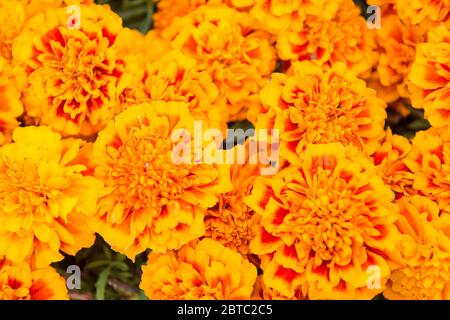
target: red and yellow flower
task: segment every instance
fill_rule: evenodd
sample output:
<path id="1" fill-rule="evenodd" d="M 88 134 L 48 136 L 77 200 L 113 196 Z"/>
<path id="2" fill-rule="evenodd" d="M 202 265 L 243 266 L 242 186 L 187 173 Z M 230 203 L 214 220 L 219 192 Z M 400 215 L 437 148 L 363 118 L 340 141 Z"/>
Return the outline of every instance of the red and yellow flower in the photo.
<path id="1" fill-rule="evenodd" d="M 68 25 L 66 8 L 53 9 L 37 14 L 28 21 L 26 27 L 13 42 L 13 62 L 17 71 L 17 78 L 24 97 L 23 99 L 28 116 L 32 118 L 34 123 L 47 125 L 64 135 L 91 135 L 103 128 L 107 121 L 123 109 L 120 101 L 125 89 L 133 87 L 135 79 L 131 71 L 133 62 L 119 54 L 121 51 L 115 43 L 116 38 L 123 29 L 120 17 L 110 11 L 108 7 L 95 5 L 87 6 L 80 6 L 81 28 L 77 29 Z"/>
<path id="2" fill-rule="evenodd" d="M 450 89 L 449 85 L 450 81 L 450 28 L 443 25 L 430 31 L 428 35 L 428 41 L 424 43 L 418 44 L 416 56 L 415 60 L 411 68 L 410 76 L 411 84 L 410 86 L 412 105 L 417 108 L 423 108 L 425 112 L 425 116 L 434 127 L 449 127 L 450 111 Z"/>
<path id="3" fill-rule="evenodd" d="M 87 167 L 83 162 L 83 141 L 75 139 L 61 139 L 59 134 L 53 132 L 47 127 L 16 128 L 13 133 L 13 142 L 0 148 L 0 254 L 15 263 L 26 261 L 37 268 L 41 268 L 63 258 L 62 252 L 73 255 L 83 247 L 89 247 L 94 241 L 94 232 L 87 226 L 89 218 L 95 211 L 98 196 L 102 190 L 102 183 L 90 176 L 85 176 Z"/>
<path id="4" fill-rule="evenodd" d="M 251 252 L 261 256 L 264 284 L 287 298 L 299 297 L 307 297 L 311 299 L 364 299 L 371 298 L 381 292 L 390 273 L 389 254 L 395 247 L 399 234 L 393 224 L 397 218 L 394 194 L 376 174 L 375 166 L 354 147 L 345 147 L 339 143 L 309 145 L 303 155 L 301 166 L 290 166 L 271 179 L 260 178 L 256 181 L 251 195 L 246 198 L 246 202 L 261 218 L 260 226 L 256 236 L 250 245 Z M 368 268 L 374 265 L 379 268 L 380 288 L 368 288 Z"/>
<path id="5" fill-rule="evenodd" d="M 422 131 L 417 133 L 412 143 L 412 149 L 405 162 L 408 167 L 414 174 L 414 180 L 413 187 L 420 194 L 438 203 L 440 210 L 446 213 L 450 213 L 450 134 L 446 131 L 442 129 L 432 128 L 426 131 Z"/>
<path id="6" fill-rule="evenodd" d="M 237 11 L 225 6 L 202 6 L 188 15 L 174 22 L 171 27 L 165 30 L 165 38 L 171 40 L 173 47 L 180 50 L 185 54 L 195 59 L 199 68 L 207 71 L 218 88 L 220 95 L 230 107 L 227 110 L 237 114 L 246 104 L 241 103 L 247 101 L 248 97 L 260 90 L 275 67 L 276 58 L 274 50 L 270 43 L 269 34 L 263 31 L 255 30 L 252 26 L 252 19 L 247 13 Z M 223 114 L 224 118 L 234 115 Z"/>
<path id="7" fill-rule="evenodd" d="M 185 246 L 177 252 L 170 251 L 166 254 L 157 253 L 153 252 L 149 254 L 147 265 L 143 266 L 143 273 L 140 286 L 150 299 L 178 300 L 191 299 L 210 299 L 215 300 L 250 299 L 257 274 L 256 267 L 238 253 L 231 250 L 211 239 L 204 239 L 197 244 L 192 243 Z"/>
<path id="8" fill-rule="evenodd" d="M 382 177 L 386 185 L 389 185 L 396 194 L 397 198 L 400 198 L 404 195 L 412 195 L 416 193 L 413 187 L 414 174 L 405 163 L 405 161 L 413 148 L 407 138 L 392 133 L 390 129 L 388 129 L 384 140 L 381 145 L 372 156 L 375 165 L 379 176 Z"/>
<path id="9" fill-rule="evenodd" d="M 365 82 L 355 77 L 353 73 L 347 69 L 343 63 L 336 63 L 329 71 L 324 71 L 314 63 L 307 61 L 293 65 L 293 75 L 273 74 L 270 82 L 261 92 L 261 100 L 267 107 L 269 111 L 259 116 L 257 123 L 257 128 L 274 128 L 280 130 L 280 157 L 298 165 L 302 153 L 308 144 L 317 143 L 340 142 L 346 145 L 354 145 L 368 154 L 372 154 L 379 147 L 380 141 L 384 135 L 384 121 L 386 117 L 385 104 L 381 99 L 377 98 L 374 90 L 366 87 Z"/>
<path id="10" fill-rule="evenodd" d="M 341 61 L 345 63 L 355 74 L 367 78 L 369 73 L 377 58 L 374 39 L 367 30 L 366 22 L 360 14 L 360 8 L 350 0 L 344 0 L 339 5 L 339 9 L 331 19 L 327 19 L 320 15 L 308 15 L 305 20 L 304 25 L 300 30 L 292 29 L 280 33 L 277 37 L 276 47 L 280 59 L 293 62 L 298 61 L 310 60 L 326 68 L 332 67 L 336 62 Z M 331 3 L 336 4 L 332 0 Z"/>
<path id="11" fill-rule="evenodd" d="M 222 114 L 226 111 L 222 100 L 219 99 L 219 91 L 208 73 L 198 68 L 196 60 L 184 54 L 177 50 L 172 50 L 153 63 L 148 64 L 143 76 L 142 90 L 138 90 L 137 96 L 137 100 L 144 101 L 156 100 L 185 102 L 188 106 L 191 113 L 196 120 L 202 120 L 211 127 L 226 130 L 226 119 Z"/>
<path id="12" fill-rule="evenodd" d="M 202 150 L 195 148 L 190 155 L 177 161 L 174 157 L 178 157 L 177 148 L 187 146 L 189 154 L 192 148 L 191 139 L 194 135 L 194 121 L 185 103 L 178 102 L 153 101 L 130 107 L 115 117 L 100 133 L 94 147 L 95 177 L 105 182 L 105 192 L 99 201 L 95 228 L 100 234 L 113 248 L 133 259 L 135 255 L 149 248 L 157 252 L 164 252 L 169 249 L 177 249 L 192 240 L 204 235 L 205 228 L 203 219 L 206 209 L 212 207 L 218 202 L 220 193 L 229 191 L 231 184 L 229 180 L 229 167 L 225 165 L 206 164 L 199 161 L 197 157 Z M 180 137 L 176 136 L 177 130 L 181 130 Z M 177 139 L 188 137 L 182 142 Z"/>
<path id="13" fill-rule="evenodd" d="M 51 266 L 41 269 L 31 269 L 29 265 L 25 262 L 17 263 L 13 263 L 5 259 L 0 259 L 0 300 L 67 300 L 68 298 L 65 279 L 61 276 Z"/>
<path id="14" fill-rule="evenodd" d="M 12 132 L 19 124 L 17 119 L 23 112 L 23 106 L 20 100 L 20 94 L 14 82 L 12 68 L 4 58 L 0 57 L 0 145 L 10 141 Z"/>
<path id="15" fill-rule="evenodd" d="M 424 42 L 425 34 L 420 27 L 401 21 L 395 13 L 389 13 L 383 16 L 383 27 L 377 31 L 376 38 L 377 48 L 380 54 L 376 74 L 379 83 L 376 89 L 379 94 L 387 103 L 391 103 L 400 98 L 409 98 L 410 94 L 407 85 L 409 80 L 408 75 L 415 57 L 417 43 Z"/>
<path id="16" fill-rule="evenodd" d="M 416 195 L 412 197 L 405 197 L 398 201 L 398 206 L 400 210 L 400 217 L 396 224 L 402 235 L 402 239 L 397 245 L 397 251 L 399 267 L 393 271 L 388 282 L 384 296 L 389 299 L 416 300 L 450 300 L 450 215 L 441 213 L 437 204 L 426 197 Z"/>

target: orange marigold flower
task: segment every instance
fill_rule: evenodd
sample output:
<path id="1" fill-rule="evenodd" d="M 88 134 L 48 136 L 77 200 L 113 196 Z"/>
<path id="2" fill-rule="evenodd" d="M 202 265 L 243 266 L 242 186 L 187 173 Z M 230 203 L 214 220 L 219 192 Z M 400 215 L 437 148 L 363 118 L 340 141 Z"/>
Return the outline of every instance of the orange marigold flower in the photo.
<path id="1" fill-rule="evenodd" d="M 95 212 L 97 198 L 103 184 L 92 177 L 83 175 L 87 167 L 79 160 L 80 148 L 84 142 L 74 139 L 61 140 L 60 135 L 45 127 L 16 128 L 13 133 L 13 142 L 0 148 L 0 254 L 13 262 L 28 261 L 38 269 L 63 258 L 60 251 L 73 255 L 80 249 L 92 245 L 95 233 L 87 226 L 89 216 Z"/>
<path id="2" fill-rule="evenodd" d="M 262 275 L 257 278 L 252 296 L 252 299 L 259 300 L 307 300 L 300 288 L 296 290 L 293 296 L 289 297 L 285 296 L 275 289 L 270 287 L 266 286 L 264 282 L 263 276 Z M 270 260 L 269 255 L 265 257 L 265 260 Z"/>
<path id="3" fill-rule="evenodd" d="M 218 204 L 207 211 L 205 218 L 205 222 L 206 230 L 205 237 L 211 238 L 219 242 L 225 246 L 244 255 L 249 254 L 249 243 L 254 237 L 253 231 L 258 221 L 254 213 L 244 202 L 244 197 L 250 194 L 254 181 L 259 174 L 260 166 L 253 164 L 236 164 L 231 167 L 230 175 L 233 186 L 232 190 L 220 196 Z"/>
<path id="4" fill-rule="evenodd" d="M 254 30 L 252 26 L 252 20 L 248 14 L 223 6 L 214 7 L 208 6 L 202 6 L 188 15 L 175 21 L 170 28 L 165 31 L 164 38 L 172 40 L 172 46 L 187 55 L 195 59 L 199 68 L 207 71 L 218 88 L 221 95 L 234 113 L 240 112 L 231 106 L 239 105 L 250 96 L 259 91 L 275 67 L 276 56 L 274 50 L 270 44 L 268 32 Z M 227 118 L 226 113 L 222 117 Z"/>
<path id="5" fill-rule="evenodd" d="M 295 296 L 306 296 L 311 299 L 340 299 L 371 298 L 382 291 L 382 287 L 390 273 L 387 255 L 394 248 L 399 235 L 393 224 L 397 217 L 394 194 L 376 174 L 373 164 L 355 148 L 351 146 L 346 148 L 340 143 L 309 145 L 303 156 L 301 165 L 288 167 L 270 179 L 258 177 L 250 196 L 246 198 L 246 203 L 261 216 L 260 228 L 250 246 L 252 252 L 262 256 L 261 266 L 265 285 L 278 291 L 281 295 L 291 298 Z M 379 288 L 368 288 L 368 268 L 374 265 L 379 268 L 381 279 Z"/>
<path id="6" fill-rule="evenodd" d="M 278 35 L 276 47 L 281 60 L 294 61 L 310 60 L 322 66 L 329 67 L 339 61 L 345 62 L 349 68 L 357 75 L 367 77 L 377 58 L 375 51 L 375 42 L 373 37 L 367 30 L 366 20 L 361 16 L 359 7 L 351 0 L 344 0 L 339 6 L 338 10 L 331 20 L 319 15 L 308 15 L 301 30 L 290 29 Z"/>
<path id="7" fill-rule="evenodd" d="M 406 165 L 414 174 L 414 180 L 413 187 L 422 195 L 438 203 L 440 208 L 443 212 L 450 213 L 450 133 L 440 129 L 432 128 L 425 131 L 418 132 L 415 137 L 412 143 L 412 150 L 405 161 Z"/>
<path id="8" fill-rule="evenodd" d="M 396 251 L 400 267 L 392 272 L 384 294 L 387 299 L 432 300 L 450 299 L 450 214 L 440 214 L 438 205 L 427 197 L 416 195 L 412 197 L 403 197 L 398 203 L 401 215 L 396 224 L 403 236 L 397 247 Z"/>
<path id="9" fill-rule="evenodd" d="M 444 22 L 450 19 L 450 0 L 395 0 L 396 5 L 396 9 L 400 17 L 405 20 L 411 21 L 411 23 L 415 24 L 431 22 L 432 23 Z"/>
<path id="10" fill-rule="evenodd" d="M 414 59 L 417 44 L 424 41 L 425 35 L 421 28 L 401 21 L 396 14 L 390 13 L 383 16 L 383 28 L 376 31 L 376 40 L 378 49 L 380 53 L 379 60 L 377 66 L 377 73 L 381 87 L 377 88 L 380 96 L 389 104 L 400 98 L 409 98 L 409 93 L 407 85 L 409 72 Z"/>
<path id="11" fill-rule="evenodd" d="M 372 156 L 379 176 L 382 177 L 386 185 L 389 185 L 399 198 L 405 195 L 411 195 L 416 192 L 413 188 L 414 173 L 405 165 L 405 160 L 411 151 L 412 147 L 408 139 L 404 137 L 392 133 L 388 128 L 386 136 L 381 145 Z"/>
<path id="12" fill-rule="evenodd" d="M 224 109 L 224 105 L 219 98 L 219 91 L 208 73 L 198 68 L 196 60 L 183 54 L 177 50 L 172 50 L 161 58 L 153 63 L 148 64 L 143 76 L 143 81 L 142 90 L 138 90 L 137 96 L 137 100 L 144 101 L 152 100 L 173 101 L 185 102 L 188 106 L 191 113 L 196 119 L 205 121 L 211 127 L 226 130 L 226 119 L 223 115 Z"/>
<path id="13" fill-rule="evenodd" d="M 250 12 L 255 19 L 260 23 L 262 27 L 275 34 L 280 34 L 289 29 L 300 31 L 307 16 L 311 15 L 323 18 L 325 20 L 330 20 L 335 14 L 342 0 L 331 0 L 333 1 L 322 0 L 252 0 L 253 6 Z"/>
<path id="14" fill-rule="evenodd" d="M 232 187 L 229 178 L 229 168 L 224 165 L 212 165 L 190 161 L 186 163 L 176 163 L 173 158 L 173 151 L 180 142 L 170 139 L 176 129 L 184 129 L 194 138 L 193 120 L 185 103 L 176 102 L 153 101 L 130 107 L 115 117 L 100 133 L 94 147 L 95 176 L 105 182 L 106 191 L 99 201 L 96 224 L 95 228 L 114 249 L 125 254 L 131 258 L 148 248 L 162 253 L 169 249 L 178 249 L 183 245 L 203 235 L 205 231 L 203 218 L 206 209 L 215 205 L 221 192 L 226 192 Z"/>
<path id="15" fill-rule="evenodd" d="M 293 75 L 273 74 L 271 82 L 261 91 L 262 103 L 268 106 L 269 112 L 258 116 L 257 128 L 274 128 L 280 130 L 280 157 L 298 165 L 300 155 L 308 144 L 315 143 L 341 142 L 346 145 L 352 144 L 371 155 L 378 147 L 380 139 L 384 136 L 384 121 L 386 117 L 385 104 L 381 99 L 377 98 L 374 90 L 366 87 L 365 82 L 355 77 L 353 73 L 347 69 L 343 63 L 336 63 L 329 71 L 324 71 L 314 63 L 307 61 L 294 64 Z"/>
<path id="16" fill-rule="evenodd" d="M 441 26 L 428 32 L 428 41 L 424 43 L 418 44 L 416 58 L 411 68 L 410 77 L 411 83 L 410 88 L 412 105 L 417 108 L 423 108 L 425 112 L 425 116 L 430 122 L 432 126 L 439 127 L 449 126 L 450 112 L 450 89 L 449 85 L 450 81 L 450 27 Z"/>
<path id="17" fill-rule="evenodd" d="M 16 86 L 15 86 L 11 67 L 4 58 L 0 57 L 0 145 L 10 141 L 12 132 L 19 124 L 16 118 L 22 114 L 23 108 L 20 98 L 20 94 Z"/>
<path id="18" fill-rule="evenodd" d="M 150 299 L 177 300 L 200 299 L 220 300 L 249 299 L 257 276 L 256 267 L 239 254 L 225 247 L 212 239 L 205 239 L 196 244 L 191 243 L 185 246 L 177 252 L 171 251 L 166 254 L 151 252 L 148 257 L 148 263 L 142 267 L 143 274 L 140 286 Z"/>
<path id="19" fill-rule="evenodd" d="M 99 130 L 117 113 L 121 111 L 120 97 L 124 90 L 133 86 L 133 75 L 128 70 L 130 61 L 118 55 L 121 51 L 115 43 L 116 38 L 122 30 L 121 18 L 104 6 L 91 5 L 93 6 L 81 6 L 81 28 L 78 30 L 67 25 L 67 13 L 65 8 L 53 9 L 36 15 L 28 21 L 27 26 L 15 40 L 13 46 L 13 57 L 25 103 L 27 114 L 35 119 L 37 123 L 48 125 L 65 135 L 91 135 Z"/>
<path id="20" fill-rule="evenodd" d="M 26 19 L 24 6 L 18 1 L 14 0 L 5 0 L 0 2 L 0 21 L 2 21 L 2 27 L 0 30 L 0 56 L 10 61 L 12 58 L 12 44 L 14 40 L 19 34 Z"/>
<path id="21" fill-rule="evenodd" d="M 5 259 L 0 259 L 0 300 L 67 300 L 68 298 L 65 279 L 61 276 L 51 266 L 41 269 L 31 269 L 29 265 L 25 262 L 17 263 L 13 263 Z"/>

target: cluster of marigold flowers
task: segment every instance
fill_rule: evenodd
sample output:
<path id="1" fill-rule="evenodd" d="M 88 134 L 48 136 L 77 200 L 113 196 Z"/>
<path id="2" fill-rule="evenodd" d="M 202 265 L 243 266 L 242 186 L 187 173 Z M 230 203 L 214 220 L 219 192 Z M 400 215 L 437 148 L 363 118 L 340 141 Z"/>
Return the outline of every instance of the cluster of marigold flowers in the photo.
<path id="1" fill-rule="evenodd" d="M 388 299 L 450 299 L 450 5 L 448 1 L 375 0 L 368 3 L 381 7 L 381 29 L 369 29 L 359 7 L 350 0 L 159 0 L 152 30 L 145 35 L 122 26 L 121 18 L 107 6 L 94 4 L 92 0 L 4 0 L 0 1 L 0 185 L 0 299 L 67 299 L 65 280 L 50 265 L 93 244 L 96 232 L 116 251 L 132 259 L 150 248 L 140 286 L 150 299 L 369 299 L 381 293 Z M 280 171 L 271 176 L 261 176 L 258 164 L 173 163 L 171 133 L 180 127 L 194 134 L 194 120 L 202 120 L 205 128 L 226 129 L 228 122 L 248 119 L 256 128 L 280 130 Z M 423 111 L 432 128 L 418 132 L 412 140 L 393 133 L 385 126 L 388 106 L 405 113 L 404 102 Z M 79 16 L 71 16 L 66 8 L 76 4 Z M 370 284 L 371 270 L 377 271 L 378 280 Z"/>

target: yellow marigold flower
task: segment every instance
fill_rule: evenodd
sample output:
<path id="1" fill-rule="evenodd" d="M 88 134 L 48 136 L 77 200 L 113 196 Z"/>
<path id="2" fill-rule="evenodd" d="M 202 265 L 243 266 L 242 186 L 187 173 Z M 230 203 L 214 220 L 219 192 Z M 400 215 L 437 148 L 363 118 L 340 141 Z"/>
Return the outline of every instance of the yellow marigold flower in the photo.
<path id="1" fill-rule="evenodd" d="M 252 296 L 252 299 L 259 300 L 304 300 L 307 298 L 302 294 L 301 288 L 296 290 L 292 297 L 288 297 L 281 294 L 280 292 L 273 288 L 266 286 L 264 282 L 263 276 L 262 275 L 257 278 Z"/>
<path id="2" fill-rule="evenodd" d="M 13 142 L 0 148 L 0 254 L 13 262 L 28 261 L 38 269 L 63 258 L 60 251 L 73 255 L 81 248 L 90 246 L 94 240 L 94 232 L 87 226 L 89 215 L 95 212 L 97 198 L 102 188 L 102 183 L 89 176 L 84 176 L 86 167 L 79 157 L 80 149 L 83 143 L 81 140 L 71 139 L 61 140 L 60 135 L 45 127 L 16 128 L 13 133 Z"/>
<path id="3" fill-rule="evenodd" d="M 411 21 L 411 23 L 416 24 L 424 22 L 431 22 L 433 23 L 444 22 L 450 19 L 450 0 L 395 0 L 396 5 L 396 9 L 399 15 L 402 19 Z"/>
<path id="4" fill-rule="evenodd" d="M 281 60 L 294 61 L 312 60 L 319 65 L 329 67 L 339 61 L 345 62 L 350 69 L 357 75 L 367 77 L 377 58 L 375 52 L 375 42 L 373 37 L 367 30 L 366 20 L 361 16 L 359 7 L 351 0 L 343 0 L 338 10 L 331 20 L 320 16 L 312 15 L 308 15 L 301 30 L 290 29 L 278 35 L 276 47 Z"/>
<path id="5" fill-rule="evenodd" d="M 421 28 L 401 21 L 396 14 L 390 13 L 383 16 L 383 28 L 376 31 L 376 40 L 378 49 L 380 53 L 379 60 L 377 66 L 377 72 L 381 86 L 378 91 L 380 96 L 389 104 L 400 98 L 409 98 L 409 93 L 407 85 L 409 72 L 415 56 L 416 45 L 424 40 L 425 35 Z"/>
<path id="6" fill-rule="evenodd" d="M 65 135 L 91 135 L 99 130 L 117 113 L 121 111 L 120 97 L 126 89 L 133 86 L 133 74 L 128 71 L 130 61 L 119 55 L 121 51 L 115 43 L 116 38 L 123 29 L 120 18 L 105 6 L 81 6 L 81 26 L 80 30 L 68 26 L 66 8 L 52 9 L 36 15 L 28 21 L 27 26 L 15 40 L 13 46 L 14 65 L 18 67 L 17 76 L 24 98 L 27 114 L 41 124 L 49 125 L 55 130 Z"/>
<path id="7" fill-rule="evenodd" d="M 440 214 L 438 205 L 427 197 L 417 195 L 412 197 L 405 197 L 398 201 L 401 216 L 396 224 L 403 235 L 402 240 L 398 243 L 396 252 L 398 256 L 400 267 L 392 272 L 384 294 L 387 299 L 432 300 L 450 299 L 450 214 Z"/>
<path id="8" fill-rule="evenodd" d="M 408 139 L 404 137 L 392 133 L 388 128 L 386 136 L 381 145 L 372 156 L 379 175 L 382 177 L 386 185 L 389 185 L 396 194 L 397 198 L 400 198 L 404 195 L 413 195 L 415 192 L 413 185 L 414 175 L 410 169 L 405 165 L 405 160 L 411 151 L 412 147 Z"/>
<path id="9" fill-rule="evenodd" d="M 46 10 L 59 8 L 63 7 L 66 8 L 71 5 L 90 4 L 94 4 L 94 0 L 19 0 L 23 5 L 25 9 L 27 17 L 30 17 L 40 12 L 45 12 Z"/>
<path id="10" fill-rule="evenodd" d="M 25 262 L 17 263 L 13 263 L 5 259 L 0 259 L 0 300 L 67 300 L 68 298 L 65 279 L 61 276 L 51 266 L 41 269 L 31 269 L 29 265 Z"/>
<path id="11" fill-rule="evenodd" d="M 239 254 L 225 247 L 212 239 L 205 239 L 196 244 L 191 243 L 185 246 L 177 252 L 170 251 L 166 254 L 151 252 L 148 257 L 148 263 L 142 267 L 143 274 L 140 286 L 150 299 L 165 300 L 211 299 L 220 300 L 249 299 L 257 276 L 256 268 Z"/>
<path id="12" fill-rule="evenodd" d="M 141 94 L 137 94 L 137 99 L 141 101 L 156 100 L 185 102 L 188 106 L 191 113 L 195 119 L 202 120 L 209 124 L 209 126 L 215 128 L 226 129 L 226 117 L 223 117 L 224 109 L 224 105 L 219 98 L 219 91 L 208 73 L 198 68 L 196 60 L 184 54 L 177 50 L 172 50 L 161 58 L 153 63 L 148 64 L 143 76 L 143 86 Z"/>
<path id="13" fill-rule="evenodd" d="M 299 31 L 302 29 L 304 21 L 307 15 L 311 15 L 323 18 L 325 20 L 330 20 L 336 12 L 342 0 L 333 0 L 331 1 L 323 0 L 253 0 L 247 2 L 253 2 L 254 4 L 250 12 L 255 19 L 260 22 L 262 28 L 266 29 L 272 33 L 276 34 L 280 34 L 289 29 Z"/>
<path id="14" fill-rule="evenodd" d="M 450 112 L 450 89 L 449 85 L 450 79 L 450 27 L 441 26 L 430 31 L 428 35 L 428 41 L 424 43 L 418 44 L 416 57 L 411 69 L 410 76 L 411 84 L 410 88 L 411 94 L 411 100 L 414 107 L 424 109 L 426 118 L 430 121 L 431 125 L 437 127 L 449 126 Z"/>
<path id="15" fill-rule="evenodd" d="M 254 93 L 259 92 L 266 79 L 274 69 L 276 58 L 274 50 L 269 41 L 269 34 L 263 31 L 257 31 L 252 28 L 252 20 L 248 14 L 223 6 L 214 7 L 208 6 L 202 6 L 188 15 L 175 21 L 170 28 L 165 31 L 164 38 L 172 40 L 172 46 L 187 55 L 195 59 L 199 68 L 208 72 L 219 90 L 221 97 L 225 98 L 234 114 L 238 112 L 232 106 L 238 105 Z M 226 113 L 223 117 L 227 117 Z"/>
<path id="16" fill-rule="evenodd" d="M 170 138 L 176 129 L 184 129 L 194 138 L 193 120 L 185 103 L 181 102 L 154 101 L 130 107 L 115 117 L 100 133 L 94 147 L 95 176 L 105 182 L 106 191 L 99 201 L 95 228 L 114 249 L 125 254 L 131 258 L 148 248 L 162 253 L 169 249 L 178 249 L 183 245 L 203 235 L 205 231 L 203 218 L 206 209 L 215 205 L 221 192 L 226 192 L 232 187 L 229 178 L 229 168 L 224 165 L 212 165 L 190 161 L 186 163 L 176 163 L 173 158 L 173 151 L 179 142 Z"/>
<path id="17" fill-rule="evenodd" d="M 354 147 L 345 147 L 339 143 L 309 145 L 303 156 L 301 165 L 288 167 L 270 179 L 258 177 L 250 196 L 246 198 L 246 203 L 261 216 L 260 228 L 250 246 L 252 252 L 262 256 L 261 263 L 265 285 L 278 291 L 281 295 L 291 298 L 297 295 L 305 296 L 311 299 L 365 299 L 370 298 L 381 292 L 390 272 L 387 255 L 394 248 L 399 235 L 393 224 L 397 217 L 394 194 L 376 174 L 373 164 Z M 368 287 L 368 268 L 374 265 L 379 268 L 381 279 L 381 289 Z"/>
<path id="18" fill-rule="evenodd" d="M 19 124 L 16 118 L 22 114 L 23 108 L 20 98 L 20 94 L 15 85 L 11 67 L 4 58 L 0 57 L 0 145 L 10 141 L 12 132 Z"/>
<path id="19" fill-rule="evenodd" d="M 418 132 L 415 137 L 412 143 L 412 150 L 405 161 L 406 164 L 414 174 L 414 182 L 413 187 L 421 194 L 438 203 L 440 208 L 443 212 L 450 213 L 450 134 L 442 129 L 431 128 L 425 131 Z"/>
<path id="20" fill-rule="evenodd" d="M 244 197 L 250 194 L 254 181 L 259 174 L 259 166 L 254 164 L 237 164 L 232 166 L 230 173 L 231 181 L 233 185 L 232 190 L 220 196 L 218 204 L 207 211 L 205 218 L 205 222 L 206 230 L 205 237 L 211 238 L 219 242 L 225 246 L 244 255 L 249 254 L 249 242 L 254 236 L 253 231 L 258 221 L 254 213 L 244 202 Z"/>
<path id="21" fill-rule="evenodd" d="M 0 56 L 10 61 L 12 58 L 12 44 L 14 40 L 19 34 L 25 21 L 25 10 L 23 5 L 19 1 L 11 0 L 5 0 L 0 2 L 0 21 L 2 21 L 2 27 L 0 30 Z"/>
<path id="22" fill-rule="evenodd" d="M 355 77 L 353 73 L 347 69 L 343 63 L 336 63 L 329 71 L 324 71 L 314 63 L 307 61 L 294 64 L 293 76 L 281 74 L 273 74 L 270 82 L 261 92 L 262 103 L 268 106 L 269 112 L 258 116 L 257 128 L 274 128 L 280 130 L 280 157 L 298 165 L 302 153 L 308 144 L 315 143 L 341 142 L 346 145 L 353 144 L 370 155 L 378 148 L 380 139 L 384 137 L 384 121 L 386 117 L 385 104 L 381 99 L 377 98 L 374 90 L 366 87 L 365 82 Z"/>

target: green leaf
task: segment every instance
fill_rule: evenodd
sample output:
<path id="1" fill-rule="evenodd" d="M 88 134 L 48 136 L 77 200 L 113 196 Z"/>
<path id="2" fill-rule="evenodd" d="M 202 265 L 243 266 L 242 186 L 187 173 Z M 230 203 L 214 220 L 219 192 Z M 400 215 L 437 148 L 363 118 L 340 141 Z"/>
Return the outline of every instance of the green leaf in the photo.
<path id="1" fill-rule="evenodd" d="M 110 272 L 111 271 L 110 267 L 107 267 L 101 272 L 97 280 L 95 285 L 96 289 L 96 299 L 99 300 L 105 300 L 105 291 Z"/>

